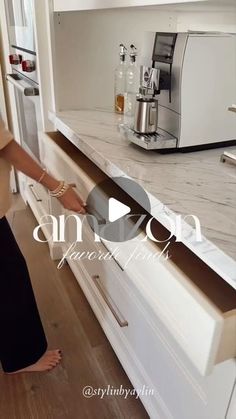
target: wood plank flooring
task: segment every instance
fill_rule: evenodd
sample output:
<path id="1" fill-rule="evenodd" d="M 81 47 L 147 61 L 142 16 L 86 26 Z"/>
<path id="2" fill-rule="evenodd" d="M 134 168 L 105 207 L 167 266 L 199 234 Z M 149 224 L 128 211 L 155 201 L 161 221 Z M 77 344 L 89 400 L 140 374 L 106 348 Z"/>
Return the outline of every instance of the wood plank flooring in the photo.
<path id="1" fill-rule="evenodd" d="M 140 401 L 131 396 L 126 399 L 121 396 L 106 396 L 102 400 L 98 396 L 87 399 L 82 395 L 83 386 L 91 385 L 95 388 L 105 388 L 109 385 L 114 388 L 119 388 L 121 384 L 123 388 L 132 389 L 131 384 L 93 313 L 73 274 L 67 265 L 60 270 L 56 269 L 56 263 L 50 259 L 47 245 L 36 243 L 32 237 L 32 231 L 36 222 L 29 208 L 17 204 L 16 208 L 11 211 L 8 218 L 18 242 L 27 261 L 36 297 L 48 340 L 50 348 L 60 348 L 63 353 L 63 363 L 50 373 L 23 374 L 15 376 L 6 376 L 0 370 L 0 418 L 17 419 L 111 419 L 115 418 L 144 419 L 149 418 Z"/>

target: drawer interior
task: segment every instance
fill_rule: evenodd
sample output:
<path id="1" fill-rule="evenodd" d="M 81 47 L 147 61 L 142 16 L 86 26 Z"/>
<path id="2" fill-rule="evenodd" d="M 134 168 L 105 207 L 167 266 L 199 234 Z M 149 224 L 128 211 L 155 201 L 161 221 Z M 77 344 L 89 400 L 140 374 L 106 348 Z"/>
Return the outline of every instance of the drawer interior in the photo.
<path id="1" fill-rule="evenodd" d="M 171 260 L 176 266 L 180 272 L 187 276 L 194 286 L 208 298 L 210 302 L 214 304 L 223 315 L 228 318 L 230 316 L 236 317 L 236 291 L 215 272 L 182 243 L 176 242 L 174 235 L 170 241 L 169 249 L 171 256 Z M 100 169 L 69 141 L 64 135 L 59 132 L 51 132 L 46 134 L 93 180 L 96 184 L 102 181 L 110 179 Z M 117 185 L 111 180 L 106 183 L 106 185 L 104 193 L 111 196 L 115 189 L 119 195 L 120 199 L 128 205 L 136 208 L 137 213 L 145 213 L 145 210 L 138 204 Z M 154 236 L 163 241 L 169 236 L 169 231 L 161 224 L 156 220 L 152 220 L 152 232 Z M 164 249 L 166 242 L 160 243 L 153 242 L 152 245 L 158 248 L 160 251 Z M 147 217 L 145 223 L 153 217 L 146 213 Z M 143 231 L 146 225 L 142 225 Z"/>
<path id="2" fill-rule="evenodd" d="M 58 131 L 53 132 L 47 132 L 47 135 L 77 164 L 83 171 L 89 175 L 89 176 L 95 184 L 102 182 L 102 181 L 108 177 L 94 164 L 79 150 L 62 134 Z"/>
<path id="3" fill-rule="evenodd" d="M 170 248 L 171 260 L 178 268 L 181 271 L 191 280 L 191 282 L 213 302 L 222 313 L 226 313 L 232 310 L 236 310 L 236 291 L 214 271 L 185 246 L 183 243 L 175 241 L 175 236 L 170 241 L 171 243 Z M 155 237 L 159 237 L 159 240 L 165 240 L 169 233 L 166 228 L 161 225 L 157 220 L 152 220 L 152 231 Z M 165 243 L 158 243 L 158 247 L 162 249 L 165 247 Z"/>

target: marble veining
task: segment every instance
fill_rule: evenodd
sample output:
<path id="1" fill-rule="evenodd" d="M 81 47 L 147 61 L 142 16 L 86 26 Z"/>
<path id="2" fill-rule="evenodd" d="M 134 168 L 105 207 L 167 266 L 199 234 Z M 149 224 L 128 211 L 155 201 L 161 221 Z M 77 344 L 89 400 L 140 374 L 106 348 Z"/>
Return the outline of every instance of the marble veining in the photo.
<path id="1" fill-rule="evenodd" d="M 217 149 L 187 153 L 181 153 L 161 154 L 156 151 L 146 151 L 128 142 L 120 132 L 118 126 L 123 121 L 122 117 L 111 112 L 100 110 L 81 110 L 77 111 L 66 111 L 60 112 L 56 115 L 50 113 L 50 118 L 61 132 L 102 170 L 110 177 L 121 176 L 129 177 L 141 185 L 148 193 L 151 203 L 151 214 L 169 229 L 166 215 L 172 218 L 179 214 L 183 216 L 191 214 L 195 215 L 200 219 L 203 236 L 203 242 L 196 242 L 194 231 L 191 224 L 191 218 L 187 217 L 184 223 L 183 243 L 236 289 L 236 171 L 235 166 L 220 162 L 220 156 L 225 149 Z M 229 147 L 226 149 L 231 150 L 236 147 Z"/>

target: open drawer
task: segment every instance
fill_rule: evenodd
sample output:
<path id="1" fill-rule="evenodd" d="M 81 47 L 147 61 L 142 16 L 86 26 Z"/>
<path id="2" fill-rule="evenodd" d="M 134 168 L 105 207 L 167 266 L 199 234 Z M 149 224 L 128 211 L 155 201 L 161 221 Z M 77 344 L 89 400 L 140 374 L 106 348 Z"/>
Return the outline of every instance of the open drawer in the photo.
<path id="1" fill-rule="evenodd" d="M 214 365 L 236 356 L 236 294 L 233 288 L 229 285 L 217 274 L 181 243 L 177 243 L 172 238 L 170 246 L 171 259 L 167 260 L 154 258 L 143 261 L 134 259 L 125 267 L 125 271 L 134 292 L 145 307 L 153 324 L 158 317 L 177 343 L 202 375 L 210 373 Z M 58 132 L 54 133 L 42 134 L 42 151 L 44 164 L 56 175 L 65 176 L 67 181 L 77 180 L 79 191 L 84 200 L 95 184 L 105 179 L 107 176 L 61 134 Z M 128 256 L 139 246 L 139 252 L 144 254 L 148 252 L 161 254 L 165 243 L 156 243 L 149 241 L 136 240 L 119 243 L 120 252 L 117 261 L 124 267 Z M 168 237 L 169 233 L 158 221 L 154 220 L 152 233 L 160 239 Z M 111 250 L 118 245 L 107 241 L 106 246 Z M 139 240 L 145 238 L 145 232 L 140 232 Z M 130 201 L 127 195 L 125 204 Z"/>
<path id="2" fill-rule="evenodd" d="M 49 172 L 57 178 L 66 180 L 66 182 L 75 184 L 76 187 L 81 197 L 86 201 L 88 195 L 95 185 L 106 179 L 106 175 L 93 164 L 90 161 L 86 156 L 82 153 L 59 132 L 55 132 L 44 133 L 42 132 L 39 134 L 40 138 L 40 148 L 41 160 Z"/>
<path id="3" fill-rule="evenodd" d="M 150 312 L 150 317 L 155 323 L 155 315 L 160 319 L 182 349 L 202 375 L 208 375 L 217 363 L 236 357 L 236 297 L 235 290 L 230 286 L 183 245 L 179 243 L 170 250 L 170 260 L 158 259 L 151 259 L 147 261 L 135 260 L 127 265 L 126 273 L 142 297 L 145 296 L 146 310 Z M 139 243 L 138 252 L 142 254 L 160 254 L 161 250 L 156 244 L 149 242 Z M 126 242 L 123 246 L 123 255 L 135 252 L 136 244 Z M 124 267 L 125 258 L 119 260 L 120 264 Z"/>

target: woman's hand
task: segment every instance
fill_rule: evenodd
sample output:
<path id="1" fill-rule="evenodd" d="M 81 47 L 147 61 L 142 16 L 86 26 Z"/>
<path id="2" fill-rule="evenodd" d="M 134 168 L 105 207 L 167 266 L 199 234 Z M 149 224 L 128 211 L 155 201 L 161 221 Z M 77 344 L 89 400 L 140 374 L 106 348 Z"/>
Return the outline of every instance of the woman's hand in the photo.
<path id="1" fill-rule="evenodd" d="M 59 198 L 58 199 L 63 206 L 65 208 L 72 211 L 76 212 L 80 214 L 85 214 L 86 212 L 85 208 L 86 204 L 83 201 L 71 186 L 70 186 L 66 192 L 65 191 L 64 195 Z"/>
<path id="2" fill-rule="evenodd" d="M 1 158 L 3 158 L 11 164 L 17 169 L 24 173 L 29 177 L 39 182 L 46 188 L 50 191 L 54 191 L 60 185 L 60 181 L 55 179 L 55 178 L 45 171 L 45 174 L 42 168 L 16 141 L 12 140 L 3 148 L 1 148 L 0 152 Z M 70 186 L 63 196 L 58 198 L 61 203 L 66 209 L 74 211 L 78 213 L 85 214 L 86 212 L 85 208 L 86 204 Z M 9 138 L 11 139 L 11 134 Z"/>

